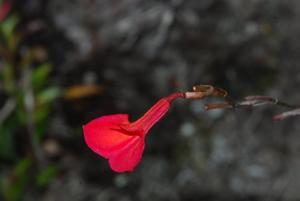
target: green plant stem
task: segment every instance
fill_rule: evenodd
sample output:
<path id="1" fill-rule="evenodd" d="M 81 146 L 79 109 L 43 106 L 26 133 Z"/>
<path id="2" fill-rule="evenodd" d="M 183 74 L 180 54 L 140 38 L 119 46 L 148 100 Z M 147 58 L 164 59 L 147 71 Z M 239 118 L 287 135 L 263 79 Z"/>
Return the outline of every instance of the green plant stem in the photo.
<path id="1" fill-rule="evenodd" d="M 38 167 L 43 167 L 45 166 L 45 162 L 44 155 L 40 146 L 40 144 L 37 137 L 36 127 L 34 119 L 35 98 L 34 97 L 33 90 L 31 84 L 31 73 L 30 69 L 26 68 L 25 68 L 23 73 L 24 85 L 24 104 L 27 115 L 27 128 L 31 145 L 31 150 L 34 158 L 37 163 Z"/>
<path id="2" fill-rule="evenodd" d="M 11 98 L 7 100 L 3 107 L 2 109 L 1 107 L 0 114 L 0 124 L 1 126 L 4 122 L 10 115 L 14 110 L 16 106 L 16 102 L 15 99 Z"/>

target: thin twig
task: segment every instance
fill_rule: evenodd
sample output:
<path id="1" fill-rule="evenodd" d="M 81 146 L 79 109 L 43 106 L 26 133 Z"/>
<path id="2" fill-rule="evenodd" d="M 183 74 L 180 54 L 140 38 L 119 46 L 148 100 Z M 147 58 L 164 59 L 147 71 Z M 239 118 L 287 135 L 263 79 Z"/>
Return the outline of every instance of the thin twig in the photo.
<path id="1" fill-rule="evenodd" d="M 223 89 L 211 86 L 212 85 L 197 85 L 193 87 L 193 92 L 198 92 L 205 93 L 205 96 L 210 96 L 222 98 L 225 102 L 217 103 L 209 103 L 205 105 L 205 110 L 232 108 L 230 109 L 239 108 L 245 108 L 261 106 L 266 105 L 274 105 L 284 107 L 292 110 L 282 113 L 273 117 L 273 120 L 282 120 L 292 116 L 295 116 L 300 115 L 300 106 L 298 105 L 293 105 L 277 99 L 270 96 L 263 96 L 259 95 L 249 96 L 244 97 L 242 101 L 236 101 L 228 95 L 227 91 Z"/>
<path id="2" fill-rule="evenodd" d="M 285 119 L 289 117 L 296 116 L 300 115 L 300 108 L 296 109 L 285 112 L 282 113 L 274 116 L 273 119 L 273 120 L 278 121 L 284 120 Z"/>
<path id="3" fill-rule="evenodd" d="M 238 107 L 243 106 L 250 106 L 252 107 L 266 105 L 276 105 L 284 107 L 291 109 L 293 109 L 297 108 L 297 106 L 289 104 L 285 102 L 281 101 L 276 98 L 275 98 L 268 96 L 261 96 L 257 95 L 255 96 L 246 96 L 243 101 L 236 103 L 237 108 Z"/>

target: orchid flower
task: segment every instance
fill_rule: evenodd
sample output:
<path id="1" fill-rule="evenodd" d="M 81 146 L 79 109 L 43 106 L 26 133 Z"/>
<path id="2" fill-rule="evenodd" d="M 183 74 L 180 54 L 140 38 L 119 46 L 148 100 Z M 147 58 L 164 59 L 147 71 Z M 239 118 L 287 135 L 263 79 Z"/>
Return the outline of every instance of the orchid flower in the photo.
<path id="1" fill-rule="evenodd" d="M 109 160 L 109 164 L 112 170 L 116 172 L 132 172 L 140 161 L 142 157 L 145 145 L 145 138 L 149 131 L 168 111 L 172 102 L 177 98 L 194 99 L 198 99 L 208 95 L 203 92 L 198 91 L 196 92 L 188 92 L 184 93 L 180 92 L 174 93 L 157 101 L 141 118 L 133 122 L 129 122 L 127 114 L 115 114 L 103 116 L 95 119 L 83 126 L 84 138 L 86 143 L 90 149 L 99 155 Z M 208 94 L 212 92 L 207 90 Z"/>

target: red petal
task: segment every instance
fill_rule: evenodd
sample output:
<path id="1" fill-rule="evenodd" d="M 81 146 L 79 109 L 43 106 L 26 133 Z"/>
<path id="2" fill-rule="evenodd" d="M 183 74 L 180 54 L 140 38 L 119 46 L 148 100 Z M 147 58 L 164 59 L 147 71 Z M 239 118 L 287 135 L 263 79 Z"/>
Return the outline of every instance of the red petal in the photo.
<path id="1" fill-rule="evenodd" d="M 133 138 L 133 140 L 118 153 L 111 158 L 109 159 L 109 163 L 112 169 L 113 170 L 117 172 L 124 172 L 126 171 L 131 172 L 141 160 L 144 149 L 144 138 L 137 136 Z"/>
<path id="2" fill-rule="evenodd" d="M 84 133 L 84 137 L 87 144 L 92 150 L 103 157 L 107 158 L 113 155 L 117 151 L 129 142 L 134 136 L 130 136 L 123 133 L 120 129 L 120 124 L 128 124 L 128 114 L 117 114 L 115 115 L 111 115 L 105 116 L 95 119 L 84 126 L 83 127 Z"/>

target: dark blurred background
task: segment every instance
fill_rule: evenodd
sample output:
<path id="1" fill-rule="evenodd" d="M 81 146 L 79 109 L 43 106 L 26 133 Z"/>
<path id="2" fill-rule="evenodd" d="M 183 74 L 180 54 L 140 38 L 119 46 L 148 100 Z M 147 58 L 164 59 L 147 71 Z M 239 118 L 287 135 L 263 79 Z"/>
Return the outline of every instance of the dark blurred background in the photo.
<path id="1" fill-rule="evenodd" d="M 224 88 L 236 99 L 253 94 L 271 95 L 295 104 L 299 103 L 300 61 L 300 0 L 79 0 L 24 0 L 2 1 L 0 11 L 0 152 L 0 200 L 9 201 L 37 200 L 43 201 L 152 201 L 201 200 L 205 201 L 232 200 L 280 200 L 289 201 L 300 200 L 300 129 L 299 118 L 291 118 L 281 122 L 272 122 L 272 116 L 285 110 L 277 107 L 262 107 L 244 110 L 224 110 L 206 111 L 202 108 L 205 101 L 176 101 L 167 116 L 154 127 L 147 138 L 145 152 L 141 162 L 133 173 L 118 174 L 111 171 L 106 160 L 95 154 L 85 145 L 81 126 L 94 118 L 107 114 L 118 113 L 129 113 L 131 120 L 136 119 L 160 98 L 176 91 L 186 91 L 196 84 L 210 84 Z"/>

